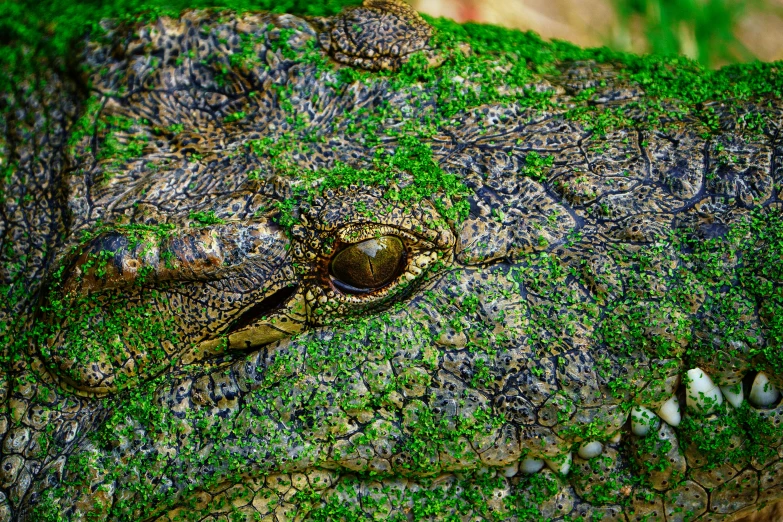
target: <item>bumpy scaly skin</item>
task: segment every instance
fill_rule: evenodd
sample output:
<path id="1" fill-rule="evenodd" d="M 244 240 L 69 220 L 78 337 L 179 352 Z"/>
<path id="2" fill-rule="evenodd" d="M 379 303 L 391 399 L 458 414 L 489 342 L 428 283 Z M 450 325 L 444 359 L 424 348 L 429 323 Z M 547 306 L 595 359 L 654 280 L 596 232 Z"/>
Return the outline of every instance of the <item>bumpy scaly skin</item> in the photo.
<path id="1" fill-rule="evenodd" d="M 723 126 L 717 132 L 695 119 L 595 133 L 564 114 L 590 88 L 594 105 L 609 104 L 644 122 L 642 88 L 624 82 L 610 64 L 563 62 L 558 71 L 531 77 L 530 88 L 550 93 L 547 110 L 500 102 L 469 107 L 447 120 L 437 121 L 438 94 L 421 83 L 396 84 L 394 74 L 341 82 L 344 71 L 398 69 L 419 50 L 431 68 L 443 61 L 424 21 L 397 2 L 372 2 L 332 19 L 305 20 L 286 15 L 194 12 L 131 27 L 110 25 L 79 54 L 80 87 L 51 73 L 43 88 L 22 85 L 4 101 L 18 108 L 2 123 L 2 157 L 16 165 L 6 184 L 1 228 L 4 282 L 18 298 L 0 312 L 18 340 L 6 349 L 0 455 L 0 520 L 203 520 L 447 517 L 576 520 L 731 520 L 783 497 L 783 405 L 722 407 L 712 412 L 685 411 L 685 371 L 698 365 L 720 385 L 732 385 L 761 369 L 782 389 L 783 377 L 759 353 L 779 340 L 768 338 L 778 312 L 749 288 L 752 279 L 779 293 L 781 278 L 749 219 L 777 220 L 782 102 L 775 98 L 708 107 Z M 405 241 L 406 266 L 391 285 L 366 295 L 343 294 L 330 279 L 328 262 L 341 245 L 392 234 Z M 629 410 L 637 403 L 655 411 L 673 395 L 682 403 L 684 420 L 678 428 L 661 421 L 644 437 L 630 434 Z M 418 200 L 400 198 L 421 181 L 424 172 L 456 175 L 457 191 L 435 182 Z M 336 182 L 363 168 L 367 179 L 389 162 L 385 180 Z M 604 443 L 601 455 L 585 461 L 575 450 L 590 440 Z M 736 114 L 762 116 L 762 132 L 744 129 Z M 519 469 L 527 458 L 548 463 L 534 474 Z M 714 237 L 731 247 L 705 259 Z M 729 314 L 746 335 L 734 337 L 725 324 Z M 756 428 L 731 431 L 740 417 Z M 412 150 L 413 163 L 394 163 Z"/>
<path id="2" fill-rule="evenodd" d="M 431 29 L 410 6 L 399 0 L 373 0 L 365 2 L 363 6 L 347 9 L 341 16 L 322 20 L 319 35 L 319 40 L 324 49 L 338 62 L 369 70 L 395 70 L 415 52 L 425 52 L 433 64 L 438 61 L 429 44 L 432 33 Z"/>

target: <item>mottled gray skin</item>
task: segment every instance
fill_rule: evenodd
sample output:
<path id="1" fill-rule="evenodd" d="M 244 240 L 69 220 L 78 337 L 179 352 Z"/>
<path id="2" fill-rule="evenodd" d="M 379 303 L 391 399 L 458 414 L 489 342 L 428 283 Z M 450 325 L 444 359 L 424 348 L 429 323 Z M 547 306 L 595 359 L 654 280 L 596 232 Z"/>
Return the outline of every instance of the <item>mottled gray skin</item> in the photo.
<path id="1" fill-rule="evenodd" d="M 484 502 L 502 518 L 507 495 L 529 496 L 538 513 L 514 518 L 630 520 L 733 520 L 783 496 L 783 439 L 768 440 L 778 455 L 765 461 L 707 467 L 699 452 L 678 440 L 678 430 L 661 422 L 651 462 L 668 461 L 636 486 L 632 450 L 639 441 L 628 432 L 628 406 L 637 402 L 653 410 L 683 387 L 682 335 L 706 301 L 702 289 L 692 288 L 690 309 L 667 309 L 660 298 L 669 292 L 671 269 L 687 269 L 658 237 L 689 226 L 706 237 L 725 232 L 757 206 L 777 207 L 783 150 L 778 129 L 758 138 L 733 125 L 727 107 L 714 106 L 725 130 L 709 137 L 697 121 L 676 124 L 664 131 L 618 129 L 600 137 L 559 113 L 501 104 L 477 107 L 436 125 L 429 140 L 435 163 L 470 188 L 468 219 L 444 220 L 438 211 L 455 203 L 437 192 L 413 206 L 386 198 L 386 190 L 362 184 L 330 189 L 310 202 L 297 201 L 290 235 L 280 224 L 276 203 L 288 199 L 300 182 L 271 155 L 245 153 L 250 141 L 291 134 L 307 146 L 282 155 L 299 169 L 372 168 L 376 150 L 395 152 L 404 123 L 424 124 L 437 100 L 418 86 L 396 87 L 384 76 L 333 88 L 340 69 L 395 70 L 417 50 L 436 68 L 442 59 L 429 43 L 430 29 L 416 14 L 394 2 L 370 2 L 333 19 L 305 20 L 286 15 L 195 12 L 134 27 L 112 27 L 74 58 L 78 81 L 51 73 L 44 88 L 6 94 L 18 107 L 0 127 L 0 149 L 6 162 L 18 164 L 6 186 L 0 231 L 4 284 L 24 285 L 24 298 L 0 309 L 0 321 L 54 324 L 53 336 L 30 345 L 3 370 L 0 463 L 0 520 L 35 520 L 43 512 L 74 520 L 126 519 L 173 520 L 199 510 L 206 520 L 305 519 L 328 499 L 360 502 L 367 516 L 414 518 L 417 491 L 444 486 L 438 497 L 463 497 L 457 473 L 475 470 L 499 475 Z M 35 302 L 94 296 L 98 311 L 137 307 L 157 311 L 176 338 L 157 341 L 158 354 L 134 352 L 124 344 L 125 330 L 89 364 L 74 349 L 70 318 L 30 313 Z M 341 293 L 326 273 L 335 248 L 379 235 L 403 237 L 407 262 L 398 278 L 381 290 L 361 295 Z M 645 349 L 619 355 L 594 341 L 605 307 L 633 295 L 648 301 L 645 335 L 677 345 L 665 361 Z M 641 89 L 615 83 L 610 65 L 562 63 L 560 75 L 535 81 L 564 103 L 587 87 L 598 86 L 597 103 L 628 104 L 645 96 Z M 501 472 L 524 457 L 550 459 L 553 469 L 585 439 L 575 428 L 592 422 L 607 459 L 589 462 L 574 455 L 569 475 L 559 476 L 547 467 L 537 473 L 558 485 L 545 499 L 521 473 L 506 479 Z M 425 443 L 427 468 L 408 443 L 424 411 L 454 431 L 489 412 L 502 421 L 471 429 L 447 444 Z M 725 347 L 718 332 L 693 332 L 712 339 L 732 360 L 704 359 L 699 365 L 721 384 L 735 384 L 751 370 L 746 346 Z M 112 225 L 173 224 L 171 235 L 135 245 Z M 388 110 L 376 144 L 353 132 L 351 115 Z M 554 158 L 543 183 L 523 174 L 530 151 Z M 316 74 L 319 65 L 270 44 L 282 40 L 339 65 Z M 739 107 L 781 121 L 780 99 Z M 77 134 L 78 118 L 132 121 Z M 100 276 L 88 271 L 90 254 L 108 250 L 111 261 Z M 154 405 L 154 413 L 111 415 L 134 399 Z M 662 244 L 641 273 L 626 256 Z M 231 62 L 249 35 L 257 61 Z M 764 323 L 752 306 L 744 317 L 764 342 Z M 598 502 L 595 490 L 616 477 L 623 486 Z M 100 222 L 106 226 L 79 251 L 71 249 Z M 619 395 L 608 388 L 617 378 L 632 385 Z M 196 227 L 193 215 L 212 212 L 215 220 Z M 774 424 L 783 413 L 780 403 L 764 412 Z M 475 511 L 462 519 L 491 518 L 492 511 Z M 134 153 L 123 157 L 110 151 L 132 144 Z M 411 183 L 411 173 L 399 172 L 398 186 Z M 774 384 L 783 389 L 783 375 L 770 375 Z"/>

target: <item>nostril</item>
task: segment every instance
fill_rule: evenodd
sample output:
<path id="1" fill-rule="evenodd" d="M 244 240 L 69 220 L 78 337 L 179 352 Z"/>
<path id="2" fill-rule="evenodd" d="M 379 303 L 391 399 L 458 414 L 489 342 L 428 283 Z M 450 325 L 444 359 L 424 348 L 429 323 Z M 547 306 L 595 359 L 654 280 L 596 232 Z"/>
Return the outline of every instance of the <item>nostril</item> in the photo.
<path id="1" fill-rule="evenodd" d="M 250 325 L 256 321 L 270 314 L 287 302 L 289 298 L 295 294 L 298 288 L 298 285 L 288 285 L 274 292 L 242 313 L 236 320 L 232 322 L 230 328 L 226 333 L 229 334 L 236 332 Z"/>

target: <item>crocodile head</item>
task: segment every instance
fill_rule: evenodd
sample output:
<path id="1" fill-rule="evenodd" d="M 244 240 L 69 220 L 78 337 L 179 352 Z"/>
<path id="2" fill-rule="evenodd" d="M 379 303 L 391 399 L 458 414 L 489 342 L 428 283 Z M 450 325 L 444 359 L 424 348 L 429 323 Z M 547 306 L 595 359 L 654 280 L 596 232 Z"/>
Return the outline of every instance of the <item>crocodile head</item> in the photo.
<path id="1" fill-rule="evenodd" d="M 103 26 L 74 58 L 78 81 L 53 73 L 37 90 L 21 84 L 3 124 L 5 157 L 13 161 L 2 237 L 26 277 L 17 279 L 6 264 L 5 353 L 0 481 L 2 520 L 282 520 L 303 519 L 730 520 L 783 498 L 782 387 L 783 232 L 777 196 L 782 173 L 781 103 L 772 66 L 707 73 L 684 61 L 666 63 L 585 51 L 496 28 L 426 21 L 396 1 L 371 1 L 331 18 L 209 11 L 186 11 L 181 17 Z M 672 94 L 656 82 L 682 84 L 700 79 Z"/>

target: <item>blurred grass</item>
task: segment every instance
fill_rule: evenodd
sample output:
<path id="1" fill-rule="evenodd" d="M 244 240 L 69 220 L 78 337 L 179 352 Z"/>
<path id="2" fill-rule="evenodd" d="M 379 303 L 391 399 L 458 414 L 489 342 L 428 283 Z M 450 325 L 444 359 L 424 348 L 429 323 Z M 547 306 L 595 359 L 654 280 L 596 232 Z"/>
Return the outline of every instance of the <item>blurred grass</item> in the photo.
<path id="1" fill-rule="evenodd" d="M 633 17 L 640 19 L 651 52 L 658 54 L 683 54 L 700 62 L 707 66 L 714 66 L 720 63 L 732 63 L 751 60 L 755 57 L 737 38 L 734 31 L 737 24 L 750 9 L 763 7 L 760 0 L 613 0 L 619 18 L 621 31 L 631 31 Z M 624 42 L 614 42 L 622 46 Z"/>

